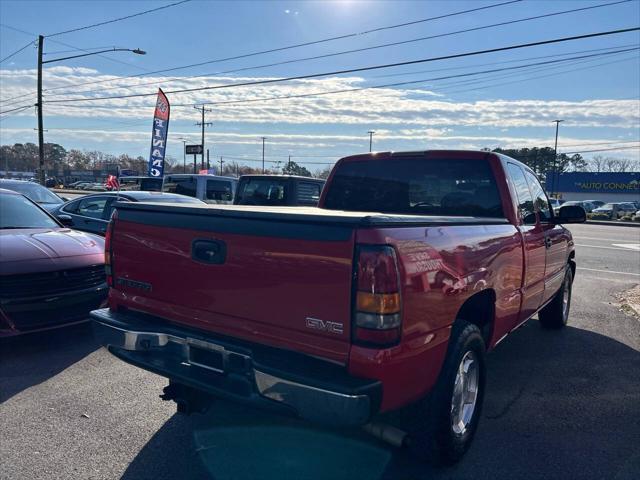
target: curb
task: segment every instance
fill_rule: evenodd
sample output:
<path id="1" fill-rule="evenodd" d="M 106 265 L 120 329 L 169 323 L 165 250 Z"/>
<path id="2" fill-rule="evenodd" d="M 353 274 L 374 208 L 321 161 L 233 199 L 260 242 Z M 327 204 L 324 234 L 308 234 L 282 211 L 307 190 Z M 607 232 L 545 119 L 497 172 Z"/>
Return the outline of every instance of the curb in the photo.
<path id="1" fill-rule="evenodd" d="M 592 220 L 588 220 L 584 223 L 589 224 L 613 226 L 631 227 L 640 228 L 640 222 L 626 221 L 610 221 Z"/>

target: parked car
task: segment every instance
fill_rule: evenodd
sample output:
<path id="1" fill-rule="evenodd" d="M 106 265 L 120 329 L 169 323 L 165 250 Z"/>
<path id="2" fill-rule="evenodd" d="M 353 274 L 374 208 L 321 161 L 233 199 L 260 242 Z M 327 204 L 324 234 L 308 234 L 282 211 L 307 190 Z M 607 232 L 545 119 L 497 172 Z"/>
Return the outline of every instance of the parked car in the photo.
<path id="1" fill-rule="evenodd" d="M 158 192 L 134 191 L 110 192 L 87 195 L 68 202 L 53 209 L 51 213 L 64 224 L 75 229 L 104 235 L 113 210 L 113 206 L 116 201 L 125 202 L 169 203 L 190 204 L 204 204 L 202 201 L 182 195 Z"/>
<path id="2" fill-rule="evenodd" d="M 594 210 L 596 208 L 602 207 L 606 202 L 599 200 L 584 200 L 584 201 L 589 203 L 593 206 Z"/>
<path id="3" fill-rule="evenodd" d="M 37 203 L 46 210 L 50 211 L 63 204 L 65 200 L 40 184 L 28 181 L 18 180 L 0 179 L 0 189 L 8 189 L 23 194 L 33 201 Z"/>
<path id="4" fill-rule="evenodd" d="M 180 194 L 196 198 L 211 204 L 232 204 L 236 192 L 238 181 L 236 178 L 204 174 L 172 174 L 164 177 L 164 181 L 162 189 L 163 192 Z"/>
<path id="5" fill-rule="evenodd" d="M 84 190 L 91 191 L 107 191 L 107 187 L 102 183 L 99 183 L 95 182 L 84 186 Z"/>
<path id="6" fill-rule="evenodd" d="M 284 175 L 244 175 L 239 178 L 234 204 L 241 205 L 262 205 L 285 206 L 317 206 L 321 192 L 325 182 L 324 180 L 308 177 Z"/>
<path id="7" fill-rule="evenodd" d="M 566 202 L 561 205 L 564 206 L 579 206 L 584 209 L 586 213 L 591 213 L 594 208 L 595 208 L 590 202 L 584 201 L 566 201 Z M 554 211 L 558 212 L 558 208 L 554 208 Z"/>
<path id="8" fill-rule="evenodd" d="M 584 209 L 573 206 L 562 207 L 557 218 L 537 177 L 526 165 L 498 153 L 462 151 L 431 151 L 423 152 L 381 152 L 342 158 L 331 171 L 317 208 L 247 206 L 198 208 L 188 205 L 118 204 L 108 230 L 105 247 L 111 273 L 109 307 L 92 312 L 97 339 L 120 359 L 171 379 L 162 398 L 176 401 L 182 412 L 204 409 L 214 395 L 325 424 L 354 426 L 368 423 L 379 414 L 413 405 L 408 446 L 422 458 L 449 463 L 459 460 L 468 447 L 478 425 L 485 388 L 485 352 L 537 313 L 544 327 L 560 328 L 567 324 L 576 263 L 571 233 L 561 224 L 585 221 Z"/>
<path id="9" fill-rule="evenodd" d="M 108 289 L 104 269 L 104 242 L 102 238 L 89 234 L 68 229 L 26 196 L 7 189 L 0 189 L 0 337 L 10 336 L 33 331 L 51 328 L 87 320 L 89 312 L 103 304 L 106 298 Z"/>
<path id="10" fill-rule="evenodd" d="M 627 215 L 633 214 L 636 209 L 631 203 L 607 203 L 601 207 L 594 209 L 592 213 L 605 214 L 610 218 L 615 220 Z"/>

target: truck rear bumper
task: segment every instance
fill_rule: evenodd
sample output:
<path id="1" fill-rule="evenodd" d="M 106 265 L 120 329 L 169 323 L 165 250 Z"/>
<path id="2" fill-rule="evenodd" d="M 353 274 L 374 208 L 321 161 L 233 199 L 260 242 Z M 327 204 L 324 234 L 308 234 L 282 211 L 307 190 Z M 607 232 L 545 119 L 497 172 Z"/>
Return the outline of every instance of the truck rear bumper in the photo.
<path id="1" fill-rule="evenodd" d="M 134 312 L 114 312 L 108 309 L 91 311 L 95 336 L 114 355 L 127 362 L 208 394 L 251 404 L 258 407 L 296 415 L 302 418 L 328 425 L 341 426 L 364 425 L 379 409 L 382 393 L 380 381 L 351 377 L 342 366 L 290 351 L 240 341 L 169 323 L 165 320 Z"/>

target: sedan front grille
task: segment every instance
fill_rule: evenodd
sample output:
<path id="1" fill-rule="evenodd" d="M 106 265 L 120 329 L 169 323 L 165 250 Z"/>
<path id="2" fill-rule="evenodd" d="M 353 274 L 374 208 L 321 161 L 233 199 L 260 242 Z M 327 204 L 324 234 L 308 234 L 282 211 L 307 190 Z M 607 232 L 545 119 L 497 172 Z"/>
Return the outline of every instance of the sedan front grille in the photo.
<path id="1" fill-rule="evenodd" d="M 89 267 L 49 272 L 16 275 L 0 276 L 0 298 L 9 299 L 14 299 L 44 296 L 89 288 L 103 284 L 106 279 L 104 265 L 94 265 Z"/>

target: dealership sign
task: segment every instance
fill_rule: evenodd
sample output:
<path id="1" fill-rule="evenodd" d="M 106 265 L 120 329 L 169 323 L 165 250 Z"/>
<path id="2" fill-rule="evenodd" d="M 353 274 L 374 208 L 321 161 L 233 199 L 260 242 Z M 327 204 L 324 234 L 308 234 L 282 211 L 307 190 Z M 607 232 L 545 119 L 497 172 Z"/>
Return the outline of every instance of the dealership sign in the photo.
<path id="1" fill-rule="evenodd" d="M 558 192 L 607 193 L 638 193 L 640 196 L 640 172 L 567 172 L 559 174 L 555 178 L 556 185 L 552 189 Z M 547 191 L 551 191 L 552 187 L 551 182 L 554 175 L 548 174 L 546 181 Z"/>
<path id="2" fill-rule="evenodd" d="M 163 177 L 164 163 L 170 111 L 170 106 L 167 98 L 161 89 L 159 89 L 154 116 L 152 134 L 152 139 L 148 169 L 148 176 L 155 177 Z"/>

